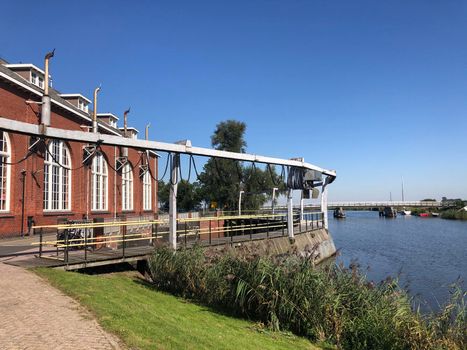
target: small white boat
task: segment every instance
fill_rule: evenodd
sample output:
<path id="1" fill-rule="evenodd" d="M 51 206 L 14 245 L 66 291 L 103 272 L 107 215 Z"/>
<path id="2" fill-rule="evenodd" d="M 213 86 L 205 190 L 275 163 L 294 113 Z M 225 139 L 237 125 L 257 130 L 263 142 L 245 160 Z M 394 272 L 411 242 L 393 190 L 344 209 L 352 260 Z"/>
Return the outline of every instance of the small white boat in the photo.
<path id="1" fill-rule="evenodd" d="M 438 213 L 433 212 L 430 214 L 434 217 L 439 217 L 440 214 Z"/>
<path id="2" fill-rule="evenodd" d="M 400 213 L 402 215 L 407 216 L 411 215 L 411 211 L 409 210 L 401 210 Z"/>

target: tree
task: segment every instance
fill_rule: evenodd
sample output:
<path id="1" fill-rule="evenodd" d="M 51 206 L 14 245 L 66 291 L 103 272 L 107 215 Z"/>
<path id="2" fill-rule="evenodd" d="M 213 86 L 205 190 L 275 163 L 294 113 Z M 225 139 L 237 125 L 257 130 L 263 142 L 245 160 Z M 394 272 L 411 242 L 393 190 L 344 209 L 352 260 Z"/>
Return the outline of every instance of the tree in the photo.
<path id="1" fill-rule="evenodd" d="M 243 163 L 235 160 L 211 158 L 205 165 L 203 171 L 200 175 L 200 183 L 201 187 L 200 192 L 201 198 L 208 203 L 213 202 L 217 202 L 218 208 L 228 210 L 234 210 L 238 209 L 239 190 L 243 190 L 245 194 L 242 208 L 248 209 L 257 209 L 267 201 L 272 195 L 272 187 L 279 187 L 282 191 L 285 186 L 277 184 L 281 181 L 274 168 L 262 170 L 254 165 L 244 166 Z M 211 144 L 215 149 L 235 152 L 244 153 L 246 149 L 246 143 L 244 136 L 246 129 L 245 123 L 233 120 L 228 120 L 218 124 L 211 138 Z"/>
<path id="2" fill-rule="evenodd" d="M 218 208 L 231 210 L 235 208 L 238 200 L 239 187 L 242 175 L 242 167 L 240 162 L 233 160 L 212 158 L 204 165 L 203 172 L 200 174 L 201 192 L 203 200 L 209 203 L 214 202 L 218 203 Z M 246 129 L 245 123 L 233 120 L 228 120 L 218 124 L 211 138 L 211 144 L 215 149 L 241 153 L 245 152 L 246 143 L 244 139 L 244 133 Z"/>
<path id="3" fill-rule="evenodd" d="M 270 168 L 262 170 L 256 166 L 252 165 L 244 168 L 244 177 L 245 177 L 243 190 L 245 191 L 245 195 L 242 201 L 242 208 L 249 210 L 255 210 L 260 208 L 267 201 L 272 199 L 272 192 L 274 187 L 278 188 L 277 194 L 284 193 L 286 189 L 284 181 L 285 179 L 285 172 L 282 176 L 277 174 L 274 166 L 270 166 Z"/>
<path id="4" fill-rule="evenodd" d="M 185 180 L 181 180 L 178 185 L 177 198 L 177 206 L 180 211 L 189 211 L 199 209 L 201 202 L 211 203 L 216 202 L 218 208 L 225 210 L 238 210 L 239 191 L 243 189 L 244 193 L 242 204 L 242 209 L 257 209 L 272 197 L 272 190 L 275 186 L 279 189 L 278 193 L 285 191 L 284 179 L 277 174 L 274 166 L 262 169 L 253 164 L 245 165 L 240 161 L 225 159 L 211 158 L 205 164 L 202 172 L 199 176 L 199 181 L 192 184 Z M 244 136 L 246 129 L 246 124 L 242 122 L 233 120 L 227 120 L 218 124 L 211 138 L 212 147 L 219 150 L 241 153 L 246 152 L 246 143 Z M 161 180 L 159 184 L 159 201 L 161 210 L 169 210 L 170 183 L 165 183 Z"/>
<path id="5" fill-rule="evenodd" d="M 178 211 L 184 212 L 191 211 L 199 209 L 201 200 L 200 191 L 200 186 L 198 182 L 191 183 L 186 180 L 182 180 L 178 183 L 177 194 L 177 207 Z M 158 194 L 158 198 L 160 209 L 164 211 L 168 211 L 169 209 L 170 184 L 168 181 L 167 185 L 163 180 L 159 180 L 158 185 L 159 190 Z"/>
<path id="6" fill-rule="evenodd" d="M 177 206 L 179 211 L 186 212 L 195 210 L 199 210 L 201 200 L 199 194 L 199 183 L 197 182 L 191 183 L 186 180 L 182 180 L 178 183 L 177 196 Z"/>
<path id="7" fill-rule="evenodd" d="M 168 182 L 167 184 L 162 180 L 158 180 L 158 200 L 160 209 L 164 211 L 168 211 L 169 209 L 169 204 L 170 186 Z"/>

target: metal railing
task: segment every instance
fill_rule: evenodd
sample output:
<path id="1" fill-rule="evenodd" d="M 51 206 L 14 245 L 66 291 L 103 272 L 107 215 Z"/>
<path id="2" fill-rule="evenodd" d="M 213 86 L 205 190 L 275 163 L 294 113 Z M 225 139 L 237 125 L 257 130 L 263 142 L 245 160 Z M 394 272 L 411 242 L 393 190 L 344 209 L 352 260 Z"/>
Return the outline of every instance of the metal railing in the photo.
<path id="1" fill-rule="evenodd" d="M 150 254 L 155 246 L 169 243 L 169 229 L 168 220 L 163 219 L 155 220 L 129 220 L 125 221 L 65 223 L 56 225 L 34 226 L 32 231 L 40 238 L 35 244 L 39 246 L 39 257 L 57 260 L 65 264 L 86 263 L 102 260 L 121 259 Z M 203 246 L 209 246 L 225 244 L 234 244 L 247 241 L 294 235 L 324 227 L 324 218 L 322 212 L 308 211 L 302 215 L 297 211 L 293 213 L 293 234 L 287 230 L 287 213 L 279 211 L 274 214 L 270 213 L 263 213 L 239 215 L 226 215 L 190 218 L 186 217 L 178 218 L 176 234 L 177 248 L 184 247 L 189 247 L 196 244 Z M 45 247 L 53 247 L 54 253 L 45 253 Z"/>

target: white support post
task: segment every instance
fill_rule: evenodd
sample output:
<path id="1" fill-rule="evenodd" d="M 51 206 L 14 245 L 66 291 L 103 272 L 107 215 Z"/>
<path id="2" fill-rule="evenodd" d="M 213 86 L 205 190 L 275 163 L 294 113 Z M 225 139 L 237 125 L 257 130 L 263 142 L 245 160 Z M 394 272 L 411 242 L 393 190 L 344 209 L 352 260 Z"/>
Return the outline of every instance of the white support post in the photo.
<path id="1" fill-rule="evenodd" d="M 180 154 L 175 154 L 170 157 L 172 157 L 172 164 L 170 182 L 169 212 L 169 243 L 171 247 L 175 250 L 177 249 L 177 198 L 178 178 L 180 163 Z"/>
<path id="2" fill-rule="evenodd" d="M 324 228 L 327 229 L 328 229 L 328 209 L 327 190 L 327 178 L 323 183 L 322 189 L 321 200 L 321 210 L 323 217 Z"/>
<path id="3" fill-rule="evenodd" d="M 287 224 L 288 229 L 288 233 L 289 239 L 293 240 L 294 238 L 293 225 L 293 190 L 289 188 L 288 193 L 287 210 L 287 214 L 288 226 Z"/>

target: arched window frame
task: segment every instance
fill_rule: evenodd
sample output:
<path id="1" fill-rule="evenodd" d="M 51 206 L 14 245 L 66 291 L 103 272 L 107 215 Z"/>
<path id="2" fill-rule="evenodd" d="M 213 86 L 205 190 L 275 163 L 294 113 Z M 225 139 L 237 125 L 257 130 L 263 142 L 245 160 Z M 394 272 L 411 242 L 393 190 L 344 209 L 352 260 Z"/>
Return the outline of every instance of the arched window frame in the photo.
<path id="1" fill-rule="evenodd" d="M 108 169 L 107 162 L 103 154 L 100 152 L 95 155 L 93 159 L 91 168 L 92 180 L 92 189 L 91 210 L 96 211 L 104 211 L 108 210 Z"/>
<path id="2" fill-rule="evenodd" d="M 43 209 L 48 212 L 59 211 L 71 211 L 71 185 L 72 181 L 71 174 L 71 161 L 70 152 L 64 141 L 58 140 L 53 140 L 48 143 L 44 161 L 44 192 Z"/>
<path id="3" fill-rule="evenodd" d="M 122 211 L 129 211 L 133 210 L 133 169 L 130 163 L 127 162 L 122 168 Z"/>
<path id="4" fill-rule="evenodd" d="M 146 171 L 143 176 L 143 210 L 151 210 L 152 208 L 152 182 L 151 175 L 148 169 Z"/>
<path id="5" fill-rule="evenodd" d="M 11 145 L 8 133 L 4 131 L 0 131 L 1 135 L 0 156 L 0 212 L 7 212 L 10 210 L 11 172 L 11 165 L 8 163 L 11 163 Z"/>

